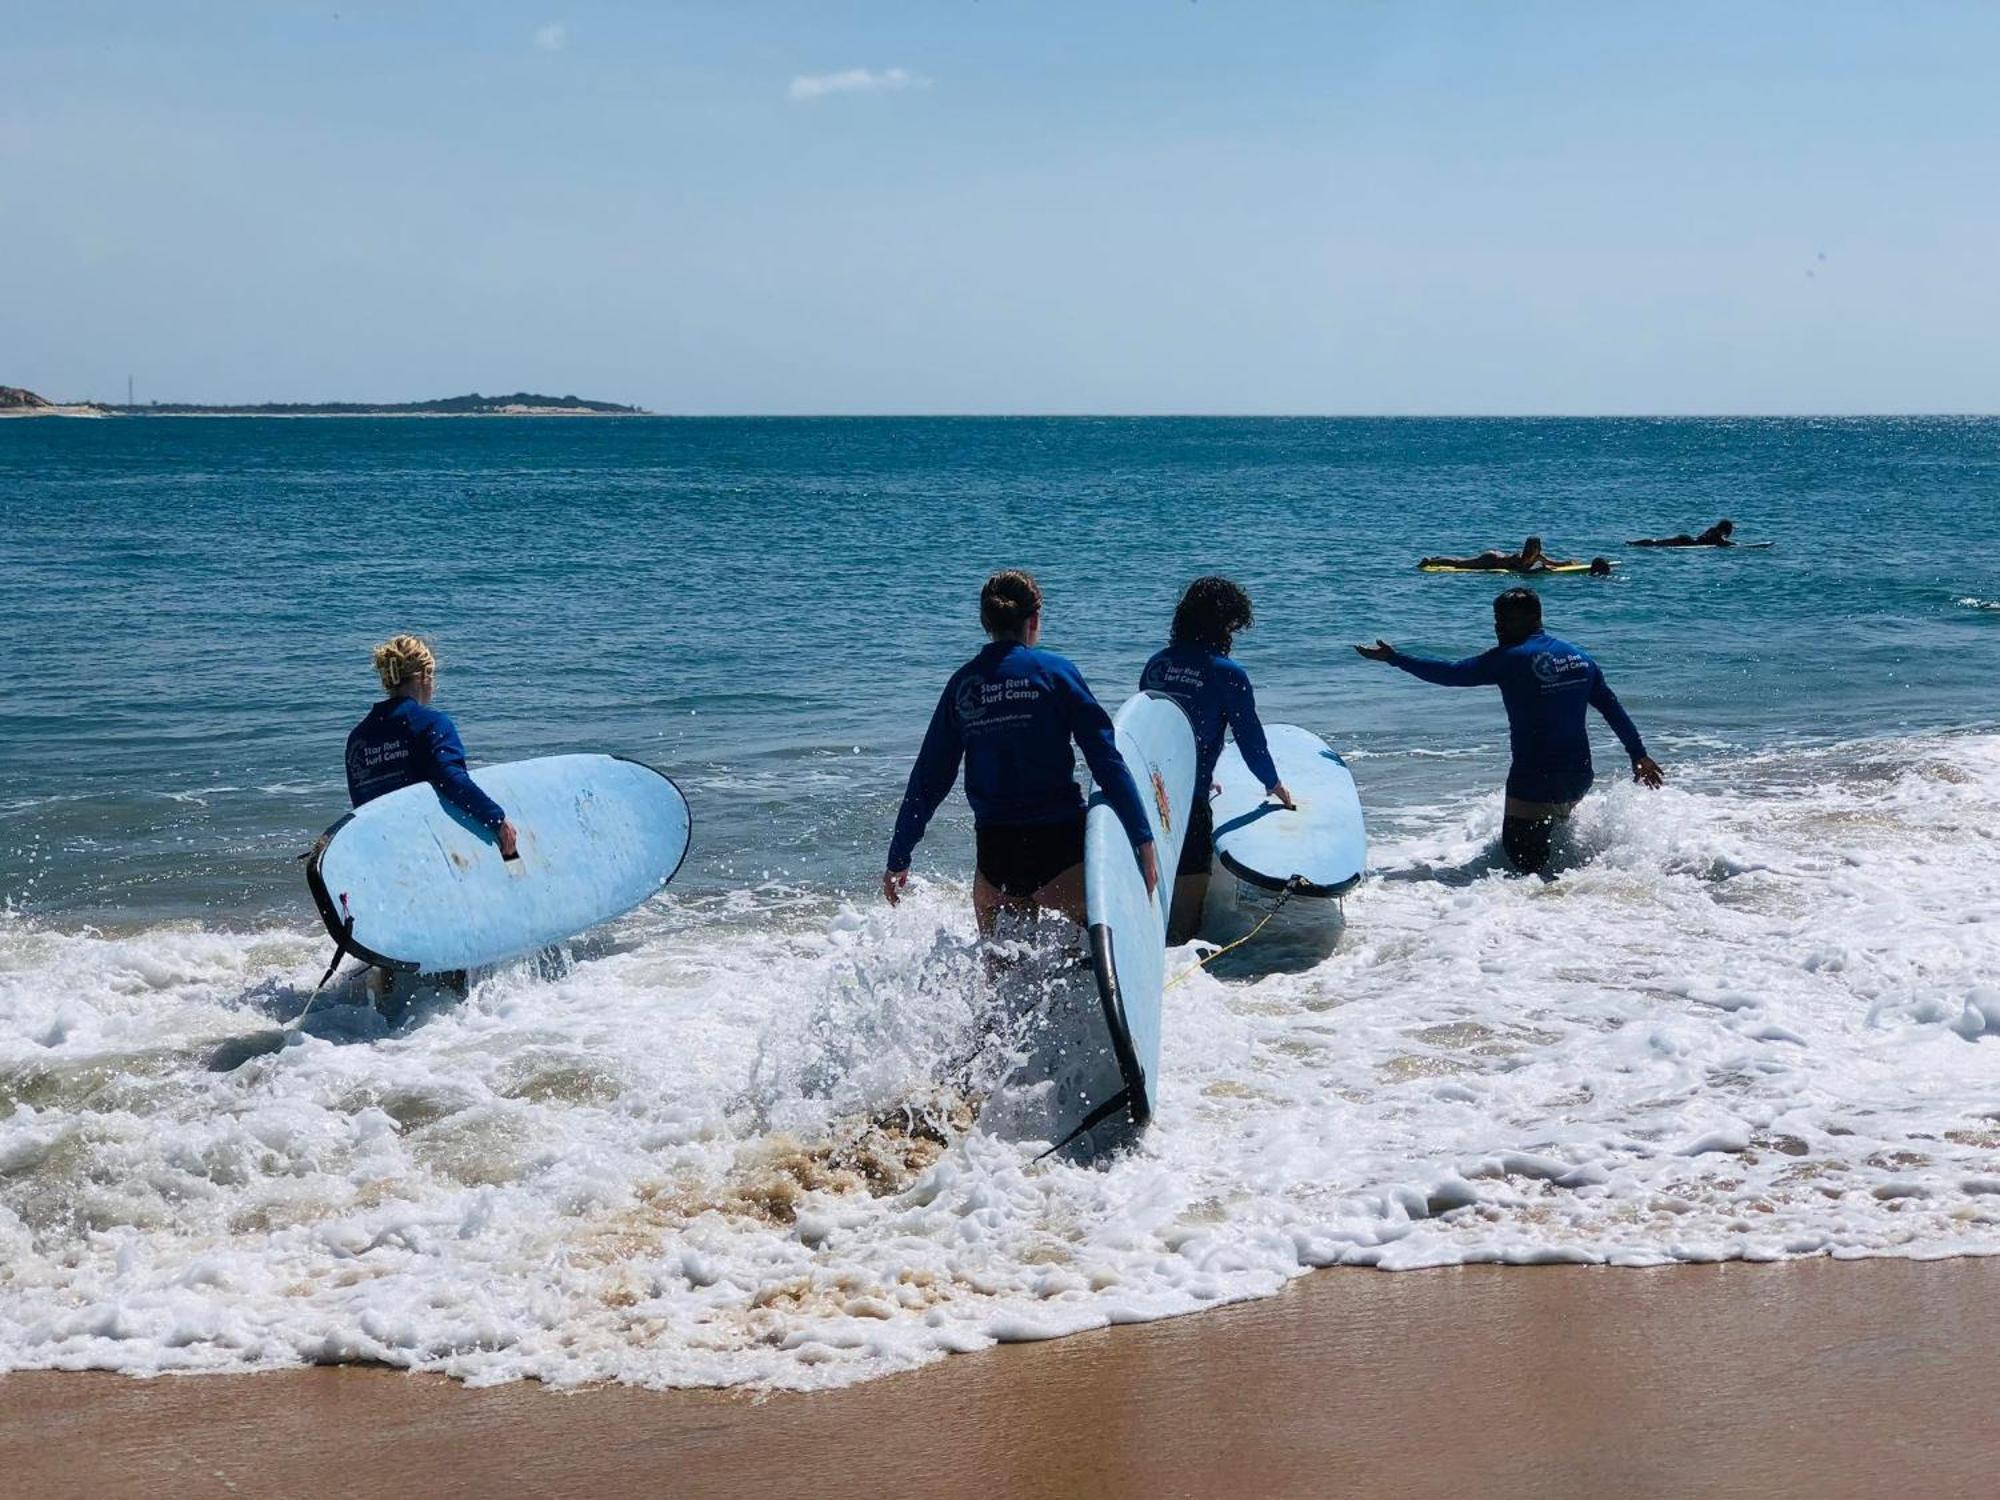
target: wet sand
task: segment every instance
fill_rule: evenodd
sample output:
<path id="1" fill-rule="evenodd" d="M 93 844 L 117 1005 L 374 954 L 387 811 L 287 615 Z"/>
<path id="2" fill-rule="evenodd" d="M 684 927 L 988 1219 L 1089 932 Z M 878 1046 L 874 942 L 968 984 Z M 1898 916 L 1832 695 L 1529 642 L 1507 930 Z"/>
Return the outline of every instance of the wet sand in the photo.
<path id="1" fill-rule="evenodd" d="M 0 1378 L 0 1492 L 8 1496 L 503 1496 L 1134 1496 L 1601 1497 L 1959 1497 L 2000 1493 L 2000 1411 L 1992 1382 L 2000 1336 L 2000 1258 L 1688 1267 L 1656 1270 L 1472 1268 L 1416 1273 L 1329 1271 L 1301 1279 L 1279 1297 L 1191 1317 L 952 1358 L 916 1373 L 809 1396 L 602 1388 L 567 1394 L 525 1384 L 471 1391 L 445 1379 L 357 1368 L 143 1381 L 103 1374 L 29 1374 Z"/>

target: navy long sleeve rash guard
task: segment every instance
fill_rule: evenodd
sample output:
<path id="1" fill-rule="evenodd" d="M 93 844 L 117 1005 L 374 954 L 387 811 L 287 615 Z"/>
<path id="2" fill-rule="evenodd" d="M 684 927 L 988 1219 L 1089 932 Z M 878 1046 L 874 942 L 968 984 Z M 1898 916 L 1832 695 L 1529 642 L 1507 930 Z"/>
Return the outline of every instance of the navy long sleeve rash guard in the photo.
<path id="1" fill-rule="evenodd" d="M 1507 794 L 1524 800 L 1549 803 L 1572 802 L 1585 794 L 1594 780 L 1585 709 L 1593 707 L 1604 717 L 1634 763 L 1647 754 L 1639 732 L 1608 685 L 1599 666 L 1579 648 L 1541 630 L 1522 642 L 1451 663 L 1394 652 L 1389 662 L 1426 682 L 1450 686 L 1498 685 L 1509 719 L 1512 762 L 1506 785 Z"/>
<path id="2" fill-rule="evenodd" d="M 1154 839 L 1136 784 L 1115 743 L 1112 722 L 1071 662 L 1054 653 L 1008 641 L 991 643 L 951 677 L 938 701 L 899 810 L 886 868 L 904 871 L 930 820 L 955 783 L 963 760 L 966 795 L 978 826 L 1061 823 L 1083 815 L 1083 794 L 1075 781 L 1074 738 L 1094 778 L 1136 848 Z"/>
<path id="3" fill-rule="evenodd" d="M 1163 693 L 1179 702 L 1193 725 L 1197 745 L 1196 794 L 1205 800 L 1222 750 L 1225 726 L 1233 735 L 1247 766 L 1268 792 L 1281 782 L 1271 758 L 1247 672 L 1232 658 L 1202 646 L 1184 643 L 1170 645 L 1151 657 L 1141 676 L 1141 689 Z"/>
<path id="4" fill-rule="evenodd" d="M 463 746 L 449 716 L 405 696 L 378 701 L 349 735 L 346 750 L 346 770 L 352 804 L 357 807 L 402 787 L 422 782 L 433 785 L 441 799 L 488 829 L 496 829 L 506 819 L 502 808 L 476 786 L 467 771 Z"/>

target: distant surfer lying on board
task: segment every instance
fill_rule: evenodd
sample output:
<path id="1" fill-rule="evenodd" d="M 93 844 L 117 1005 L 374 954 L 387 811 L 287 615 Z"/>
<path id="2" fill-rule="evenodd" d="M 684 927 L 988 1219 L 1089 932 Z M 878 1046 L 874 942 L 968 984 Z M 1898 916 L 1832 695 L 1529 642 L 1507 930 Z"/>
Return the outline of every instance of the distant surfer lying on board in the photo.
<path id="1" fill-rule="evenodd" d="M 1635 779 L 1655 789 L 1664 783 L 1663 772 L 1646 752 L 1642 739 L 1594 660 L 1579 648 L 1544 631 L 1540 598 L 1528 588 L 1511 588 L 1496 597 L 1493 606 L 1497 648 L 1451 663 L 1403 654 L 1385 641 L 1354 648 L 1363 657 L 1388 663 L 1427 682 L 1452 686 L 1498 685 L 1508 715 L 1512 761 L 1507 780 L 1501 843 L 1509 859 L 1521 873 L 1539 873 L 1548 863 L 1553 825 L 1567 818 L 1594 781 L 1586 709 L 1594 707 L 1609 724 L 1630 757 Z"/>
<path id="2" fill-rule="evenodd" d="M 1506 552 L 1490 549 L 1476 555 L 1457 557 L 1440 555 L 1419 559 L 1418 568 L 1445 570 L 1532 573 L 1563 569 L 1578 569 L 1586 566 L 1581 560 L 1553 558 L 1547 554 L 1539 536 L 1528 536 L 1518 552 Z M 1592 574 L 1610 573 L 1612 565 L 1608 559 L 1600 557 L 1591 559 L 1587 565 Z"/>
<path id="3" fill-rule="evenodd" d="M 1698 535 L 1683 533 L 1668 538 L 1636 539 L 1629 541 L 1627 545 L 1646 547 L 1727 547 L 1738 545 L 1731 540 L 1735 525 L 1734 521 L 1725 518 Z"/>
<path id="4" fill-rule="evenodd" d="M 992 641 L 949 679 L 938 701 L 899 810 L 882 881 L 884 896 L 894 906 L 907 886 L 912 854 L 937 808 L 950 792 L 964 763 L 966 796 L 974 814 L 977 854 L 972 900 L 980 932 L 989 936 L 1001 911 L 1056 911 L 1083 925 L 1085 802 L 1074 776 L 1073 739 L 1134 847 L 1149 892 L 1157 888 L 1158 874 L 1153 835 L 1132 774 L 1116 746 L 1111 720 L 1068 659 L 1038 647 L 1043 597 L 1027 572 L 1007 569 L 988 578 L 979 596 L 981 621 Z"/>
<path id="5" fill-rule="evenodd" d="M 1197 755 L 1194 797 L 1177 871 L 1167 942 L 1174 945 L 1191 939 L 1200 921 L 1213 859 L 1212 776 L 1223 749 L 1225 727 L 1231 732 L 1246 764 L 1273 799 L 1289 810 L 1294 804 L 1272 761 L 1247 672 L 1229 656 L 1235 632 L 1255 623 L 1251 603 L 1246 591 L 1227 578 L 1208 575 L 1189 584 L 1173 615 L 1169 645 L 1154 655 L 1143 670 L 1140 687 L 1172 697 L 1186 711 L 1195 733 Z"/>

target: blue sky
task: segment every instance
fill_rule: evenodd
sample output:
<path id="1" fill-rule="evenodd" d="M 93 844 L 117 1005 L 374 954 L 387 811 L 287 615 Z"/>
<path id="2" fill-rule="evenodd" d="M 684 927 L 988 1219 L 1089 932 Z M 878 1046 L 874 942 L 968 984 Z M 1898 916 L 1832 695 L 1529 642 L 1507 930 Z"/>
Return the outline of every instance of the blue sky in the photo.
<path id="1" fill-rule="evenodd" d="M 11 5 L 0 38 L 0 380 L 63 397 L 120 397 L 129 372 L 142 399 L 397 398 L 530 387 L 687 412 L 2000 412 L 2000 5 L 1347 3 L 1262 0 L 968 0 L 708 4 Z"/>

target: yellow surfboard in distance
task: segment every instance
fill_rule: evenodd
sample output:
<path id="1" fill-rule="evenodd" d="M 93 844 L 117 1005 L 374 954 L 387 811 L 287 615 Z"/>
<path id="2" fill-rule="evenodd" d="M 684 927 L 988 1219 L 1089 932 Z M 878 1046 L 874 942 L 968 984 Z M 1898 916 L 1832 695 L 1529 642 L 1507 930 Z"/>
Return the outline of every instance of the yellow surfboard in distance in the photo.
<path id="1" fill-rule="evenodd" d="M 1534 577 L 1549 574 L 1587 574 L 1592 570 L 1589 562 L 1575 562 L 1531 569 L 1505 568 L 1480 568 L 1435 564 L 1418 564 L 1419 571 L 1440 574 L 1506 574 L 1510 576 Z M 1618 563 L 1614 562 L 1610 565 L 1615 569 Z"/>

